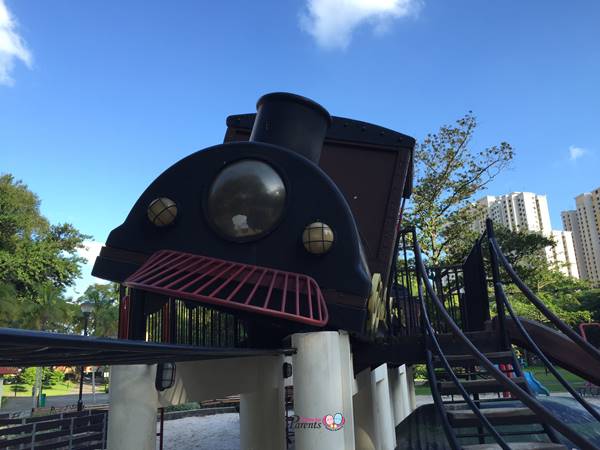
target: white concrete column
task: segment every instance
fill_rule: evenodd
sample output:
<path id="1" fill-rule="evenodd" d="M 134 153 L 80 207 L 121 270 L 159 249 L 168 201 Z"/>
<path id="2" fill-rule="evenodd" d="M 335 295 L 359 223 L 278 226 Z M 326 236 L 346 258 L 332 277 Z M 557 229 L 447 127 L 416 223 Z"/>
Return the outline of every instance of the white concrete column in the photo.
<path id="1" fill-rule="evenodd" d="M 401 366 L 388 369 L 388 374 L 390 391 L 390 395 L 393 411 L 394 425 L 397 425 L 405 418 L 403 400 L 407 403 L 408 399 L 406 397 L 403 399 L 401 380 L 401 369 L 405 366 Z"/>
<path id="2" fill-rule="evenodd" d="M 355 434 L 356 448 L 359 450 L 375 450 L 380 448 L 375 423 L 373 392 L 371 385 L 371 370 L 367 368 L 358 374 L 355 379 L 356 390 L 353 400 L 355 424 Z"/>
<path id="3" fill-rule="evenodd" d="M 3 376 L 0 376 L 0 410 L 2 406 L 3 388 Z"/>
<path id="4" fill-rule="evenodd" d="M 258 368 L 258 377 L 261 381 L 252 392 L 240 394 L 240 438 L 241 450 L 280 450 L 286 448 L 284 393 L 284 382 L 282 370 L 283 357 L 274 357 L 269 359 L 265 359 L 263 364 Z"/>
<path id="5" fill-rule="evenodd" d="M 352 403 L 353 385 L 353 373 L 349 340 L 347 333 L 334 331 L 305 333 L 292 335 L 292 346 L 298 350 L 293 359 L 294 383 L 294 402 L 295 414 L 302 419 L 320 421 L 327 415 L 342 414 L 345 420 L 344 427 L 335 431 L 330 431 L 321 423 L 320 427 L 295 427 L 295 450 L 355 450 L 353 407 Z M 301 421 L 296 425 L 302 425 Z"/>
<path id="6" fill-rule="evenodd" d="M 111 366 L 109 398 L 110 402 L 108 432 L 108 450 L 156 450 L 156 422 L 158 402 L 158 397 L 155 384 L 156 365 L 130 365 L 128 366 Z"/>
<path id="7" fill-rule="evenodd" d="M 417 408 L 416 397 L 415 387 L 414 380 L 414 366 L 406 366 L 406 373 L 407 387 L 409 398 L 409 414 L 413 412 Z"/>
<path id="8" fill-rule="evenodd" d="M 400 375 L 400 386 L 402 398 L 402 413 L 403 415 L 402 420 L 407 417 L 411 413 L 413 409 L 410 402 L 414 401 L 414 391 L 412 396 L 410 392 L 410 387 L 408 381 L 408 371 L 406 366 L 403 365 L 398 368 Z M 411 375 L 412 378 L 412 372 Z"/>
<path id="9" fill-rule="evenodd" d="M 381 445 L 380 450 L 394 450 L 396 446 L 396 438 L 392 404 L 390 396 L 390 391 L 388 375 L 388 368 L 387 364 L 383 364 L 371 372 L 372 384 L 374 388 L 374 399 L 375 403 L 374 407 L 375 423 Z"/>
<path id="10" fill-rule="evenodd" d="M 397 425 L 412 412 L 410 390 L 407 377 L 407 369 L 405 365 L 400 366 L 395 368 L 389 369 L 388 373 L 390 390 L 390 395 L 394 413 L 394 424 Z"/>

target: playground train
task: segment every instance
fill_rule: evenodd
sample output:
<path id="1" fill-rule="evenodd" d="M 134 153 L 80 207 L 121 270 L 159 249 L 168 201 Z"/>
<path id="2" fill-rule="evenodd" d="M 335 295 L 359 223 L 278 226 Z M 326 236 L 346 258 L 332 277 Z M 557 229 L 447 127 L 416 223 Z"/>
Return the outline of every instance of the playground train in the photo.
<path id="1" fill-rule="evenodd" d="M 309 99 L 289 93 L 270 93 L 257 100 L 257 113 L 228 117 L 225 143 L 201 150 L 181 160 L 162 173 L 140 196 L 123 224 L 112 230 L 94 265 L 93 275 L 122 284 L 121 337 L 136 338 L 132 334 L 135 318 L 170 298 L 232 314 L 264 336 L 284 335 L 303 329 L 343 329 L 359 335 L 374 336 L 382 326 L 387 296 L 385 292 L 393 257 L 395 239 L 404 199 L 411 195 L 413 138 L 388 129 L 355 120 L 331 116 L 323 107 Z"/>

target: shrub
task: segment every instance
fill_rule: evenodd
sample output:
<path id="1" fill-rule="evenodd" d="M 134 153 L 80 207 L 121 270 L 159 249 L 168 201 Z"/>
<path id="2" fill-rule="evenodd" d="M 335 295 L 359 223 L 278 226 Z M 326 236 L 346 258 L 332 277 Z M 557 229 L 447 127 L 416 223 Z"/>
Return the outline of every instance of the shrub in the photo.
<path id="1" fill-rule="evenodd" d="M 413 372 L 415 381 L 416 379 L 420 380 L 427 379 L 427 372 L 426 365 L 424 364 L 417 364 L 413 366 Z"/>
<path id="2" fill-rule="evenodd" d="M 18 374 L 17 379 L 18 383 L 30 385 L 33 385 L 35 382 L 36 368 L 34 367 L 30 367 L 28 368 L 20 370 L 22 371 Z"/>

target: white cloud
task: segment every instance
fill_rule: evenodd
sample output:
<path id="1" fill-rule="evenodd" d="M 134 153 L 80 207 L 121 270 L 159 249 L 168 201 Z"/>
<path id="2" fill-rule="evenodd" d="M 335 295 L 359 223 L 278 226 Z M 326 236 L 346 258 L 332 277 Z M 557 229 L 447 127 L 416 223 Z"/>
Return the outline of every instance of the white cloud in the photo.
<path id="1" fill-rule="evenodd" d="M 569 154 L 570 160 L 574 161 L 578 159 L 588 152 L 587 151 L 587 150 L 583 148 L 571 145 L 569 148 Z"/>
<path id="2" fill-rule="evenodd" d="M 346 48 L 350 43 L 353 31 L 360 25 L 364 23 L 371 24 L 376 33 L 386 32 L 392 20 L 416 14 L 421 4 L 421 0 L 307 0 L 306 10 L 301 16 L 300 21 L 302 28 L 314 37 L 319 45 L 327 49 Z"/>
<path id="3" fill-rule="evenodd" d="M 30 68 L 32 64 L 32 56 L 25 43 L 21 37 L 16 33 L 17 24 L 16 20 L 12 16 L 6 5 L 4 0 L 0 0 L 0 84 L 11 86 L 14 82 L 11 76 L 11 72 L 14 66 L 16 60 L 20 60 Z"/>

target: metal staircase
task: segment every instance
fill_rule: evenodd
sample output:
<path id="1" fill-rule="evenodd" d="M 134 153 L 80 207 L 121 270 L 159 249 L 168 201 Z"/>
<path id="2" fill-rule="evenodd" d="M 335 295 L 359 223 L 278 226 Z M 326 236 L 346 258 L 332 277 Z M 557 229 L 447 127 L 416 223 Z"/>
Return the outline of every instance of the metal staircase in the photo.
<path id="1" fill-rule="evenodd" d="M 502 267 L 538 309 L 561 331 L 596 360 L 600 361 L 600 352 L 583 340 L 549 311 L 522 282 L 508 263 L 495 240 L 491 221 L 487 221 L 487 231 L 477 244 L 487 243 L 497 315 L 497 349 L 483 352 L 469 339 L 467 314 L 462 306 L 460 321 L 449 309 L 447 299 L 441 298 L 431 271 L 425 266 L 414 230 L 411 237 L 416 279 L 409 287 L 418 299 L 418 311 L 410 311 L 411 318 L 417 317 L 422 335 L 429 382 L 435 405 L 451 450 L 480 450 L 503 449 L 544 450 L 573 449 L 592 450 L 600 447 L 556 416 L 535 397 L 524 378 L 519 362 L 513 353 L 505 327 L 507 311 L 526 341 L 550 371 L 567 390 L 594 418 L 600 422 L 600 413 L 585 401 L 564 379 L 525 330 L 506 297 L 500 277 Z M 458 345 L 448 346 L 442 338 L 452 334 Z M 486 273 L 482 258 L 479 269 Z M 403 311 L 399 310 L 394 314 L 401 319 Z M 487 313 L 482 310 L 477 314 Z"/>
<path id="2" fill-rule="evenodd" d="M 470 354 L 457 354 L 453 355 L 445 355 L 447 362 L 458 379 L 463 389 L 473 399 L 473 403 L 491 425 L 496 428 L 502 437 L 534 436 L 550 442 L 522 442 L 520 447 L 515 447 L 515 442 L 509 444 L 509 448 L 531 448 L 566 449 L 563 445 L 557 443 L 557 437 L 536 413 L 521 404 L 517 404 L 512 397 L 497 397 L 507 392 L 505 386 L 489 375 L 480 365 L 479 361 Z M 443 412 L 458 441 L 470 441 L 477 440 L 477 444 L 462 445 L 462 449 L 499 448 L 496 444 L 486 444 L 486 438 L 493 436 L 482 425 L 480 418 L 463 399 L 456 401 L 454 397 L 462 394 L 461 390 L 452 380 L 448 380 L 442 358 L 436 355 L 433 359 L 435 381 L 441 397 L 450 397 L 450 400 L 441 401 Z M 500 368 L 502 372 L 521 388 L 532 395 L 524 378 L 518 361 L 512 351 L 484 353 L 485 357 Z M 509 406 L 501 405 L 510 402 Z"/>

